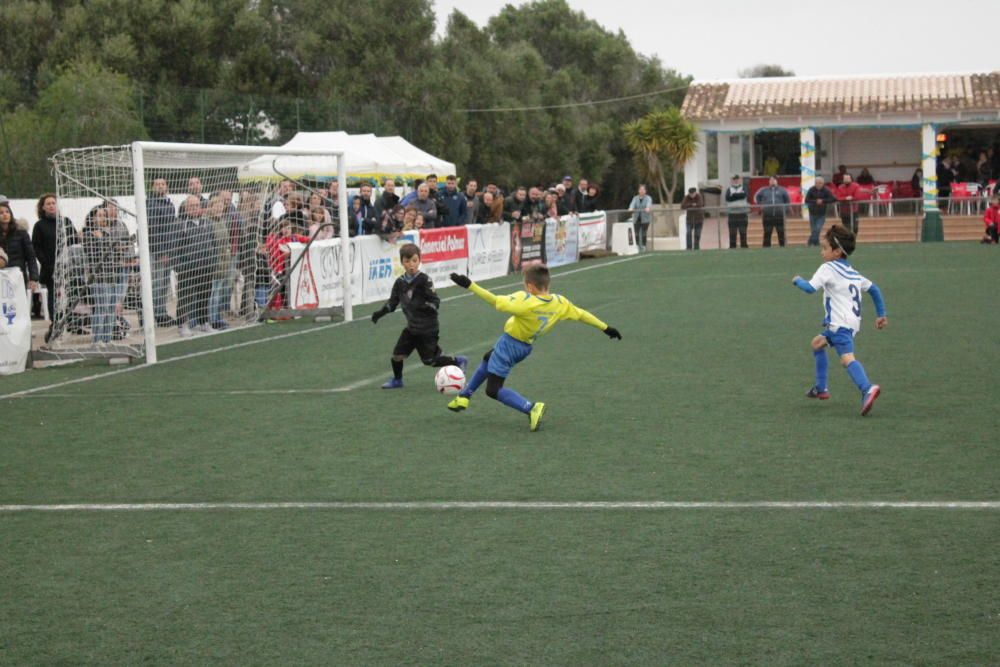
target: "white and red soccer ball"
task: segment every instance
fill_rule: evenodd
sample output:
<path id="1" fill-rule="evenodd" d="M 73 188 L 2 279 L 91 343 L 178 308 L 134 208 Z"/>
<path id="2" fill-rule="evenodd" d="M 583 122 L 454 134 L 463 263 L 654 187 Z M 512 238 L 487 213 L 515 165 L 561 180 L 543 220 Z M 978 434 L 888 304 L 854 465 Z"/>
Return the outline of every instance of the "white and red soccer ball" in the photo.
<path id="1" fill-rule="evenodd" d="M 439 368 L 435 375 L 435 384 L 437 391 L 443 394 L 457 394 L 465 385 L 466 379 L 463 370 L 457 366 L 452 365 Z"/>

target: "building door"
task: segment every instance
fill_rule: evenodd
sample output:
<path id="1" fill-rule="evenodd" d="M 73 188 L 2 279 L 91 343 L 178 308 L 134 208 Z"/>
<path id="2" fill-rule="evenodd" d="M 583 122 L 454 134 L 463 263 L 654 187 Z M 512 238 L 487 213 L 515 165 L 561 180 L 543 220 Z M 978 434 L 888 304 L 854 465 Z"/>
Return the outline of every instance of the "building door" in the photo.
<path id="1" fill-rule="evenodd" d="M 727 179 L 734 174 L 739 174 L 745 178 L 751 176 L 751 169 L 753 162 L 753 142 L 751 134 L 747 133 L 745 134 L 735 134 L 729 135 L 729 160 L 730 174 L 719 176 Z"/>

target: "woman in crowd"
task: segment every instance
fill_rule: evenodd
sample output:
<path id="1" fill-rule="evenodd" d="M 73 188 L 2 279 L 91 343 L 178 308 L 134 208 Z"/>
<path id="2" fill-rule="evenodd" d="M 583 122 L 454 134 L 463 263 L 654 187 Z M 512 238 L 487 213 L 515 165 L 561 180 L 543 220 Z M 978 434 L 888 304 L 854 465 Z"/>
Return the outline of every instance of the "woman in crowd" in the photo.
<path id="1" fill-rule="evenodd" d="M 56 194 L 46 193 L 39 198 L 36 208 L 38 219 L 32 231 L 32 244 L 40 266 L 40 282 L 47 288 L 47 304 L 50 321 L 55 319 L 54 302 L 55 294 L 54 273 L 57 249 L 57 228 L 62 225 L 65 246 L 73 245 L 80 242 L 77 234 L 69 218 L 58 218 Z"/>
<path id="2" fill-rule="evenodd" d="M 911 178 L 911 186 L 915 197 L 920 198 L 923 196 L 923 172 L 921 168 L 917 168 L 914 172 Z"/>
<path id="3" fill-rule="evenodd" d="M 324 226 L 330 221 L 330 215 L 326 208 L 320 204 L 317 206 L 310 205 L 308 217 L 309 219 L 309 225 L 308 229 L 310 238 L 317 240 L 322 240 L 334 237 L 334 229 L 333 225 Z M 316 194 L 312 197 L 318 197 Z"/>
<path id="4" fill-rule="evenodd" d="M 88 281 L 92 307 L 91 323 L 94 344 L 109 343 L 112 339 L 112 333 L 120 303 L 122 279 L 125 259 L 125 247 L 128 242 L 128 231 L 117 221 L 117 207 L 112 205 L 101 205 L 91 210 L 87 217 L 83 237 L 83 242 L 88 264 Z"/>
<path id="5" fill-rule="evenodd" d="M 587 212 L 587 213 L 596 211 L 599 207 L 600 187 L 595 183 L 590 183 L 588 186 L 588 195 L 585 201 L 584 210 L 579 212 Z"/>
<path id="6" fill-rule="evenodd" d="M 308 206 L 309 236 L 321 240 L 333 237 L 334 233 L 334 229 L 332 225 L 327 227 L 319 228 L 323 225 L 331 222 L 332 218 L 329 211 L 325 205 L 323 196 L 318 192 L 313 192 L 308 199 Z"/>
<path id="7" fill-rule="evenodd" d="M 35 252 L 25 226 L 19 225 L 15 218 L 12 210 L 7 202 L 2 202 L 0 206 L 0 249 L 3 249 L 7 257 L 6 268 L 17 268 L 21 270 L 26 286 L 33 291 L 37 289 L 39 276 Z"/>
<path id="8" fill-rule="evenodd" d="M 410 231 L 415 229 L 415 222 L 417 215 L 417 210 L 412 206 L 407 206 L 404 210 L 402 229 L 403 232 Z"/>
<path id="9" fill-rule="evenodd" d="M 856 183 L 863 186 L 873 186 L 875 182 L 873 177 L 870 172 L 868 168 L 863 168 L 856 180 Z"/>

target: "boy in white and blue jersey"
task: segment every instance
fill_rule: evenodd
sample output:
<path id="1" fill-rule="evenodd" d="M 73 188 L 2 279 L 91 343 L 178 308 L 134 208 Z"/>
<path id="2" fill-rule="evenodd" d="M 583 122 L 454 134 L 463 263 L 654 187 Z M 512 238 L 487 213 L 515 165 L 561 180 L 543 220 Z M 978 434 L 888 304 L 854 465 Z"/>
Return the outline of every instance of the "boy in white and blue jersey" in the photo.
<path id="1" fill-rule="evenodd" d="M 876 309 L 876 329 L 883 329 L 887 324 L 885 305 L 879 288 L 871 281 L 859 273 L 848 263 L 847 258 L 855 249 L 855 236 L 853 232 L 839 223 L 829 229 L 819 244 L 824 262 L 808 282 L 798 275 L 792 280 L 796 286 L 810 294 L 822 289 L 824 293 L 824 310 L 823 331 L 812 340 L 816 371 L 816 384 L 806 393 L 807 397 L 825 400 L 831 397 L 827 386 L 828 362 L 825 347 L 833 346 L 848 374 L 861 391 L 861 416 L 868 414 L 881 390 L 879 385 L 870 382 L 862 365 L 854 356 L 854 337 L 861 329 L 862 293 L 869 292 Z"/>

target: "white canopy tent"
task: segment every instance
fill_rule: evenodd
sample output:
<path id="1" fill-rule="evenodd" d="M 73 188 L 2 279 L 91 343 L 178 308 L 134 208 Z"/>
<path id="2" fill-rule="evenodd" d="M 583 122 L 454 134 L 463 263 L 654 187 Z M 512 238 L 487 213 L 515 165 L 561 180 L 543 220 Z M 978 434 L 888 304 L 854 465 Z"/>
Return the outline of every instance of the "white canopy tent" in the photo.
<path id="1" fill-rule="evenodd" d="M 353 135 L 339 131 L 335 132 L 298 132 L 283 148 L 319 150 L 345 153 L 347 177 L 380 180 L 389 177 L 408 179 L 423 178 L 431 172 L 442 176 L 455 173 L 455 165 L 423 151 L 401 137 L 377 137 L 373 134 Z M 319 156 L 262 156 L 241 167 L 239 171 L 239 179 L 282 178 L 328 180 L 336 177 L 336 161 Z"/>

